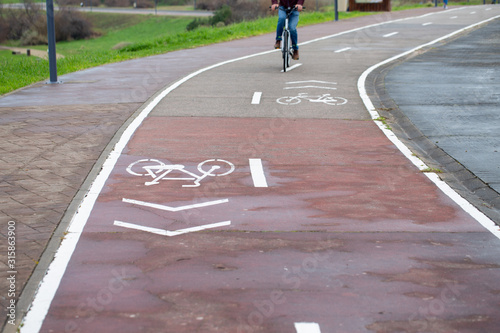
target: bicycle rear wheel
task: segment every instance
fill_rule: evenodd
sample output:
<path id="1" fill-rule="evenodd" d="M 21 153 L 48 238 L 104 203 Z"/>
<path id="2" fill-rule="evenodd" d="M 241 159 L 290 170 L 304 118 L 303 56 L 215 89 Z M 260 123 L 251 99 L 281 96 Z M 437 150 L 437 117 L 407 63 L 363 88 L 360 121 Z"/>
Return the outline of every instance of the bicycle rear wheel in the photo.
<path id="1" fill-rule="evenodd" d="M 286 72 L 287 68 L 288 66 L 289 68 L 289 59 L 290 55 L 289 50 L 290 47 L 289 42 L 289 33 L 286 29 L 283 34 L 283 40 L 282 38 L 283 43 L 283 47 L 282 51 L 283 57 L 283 72 Z"/>

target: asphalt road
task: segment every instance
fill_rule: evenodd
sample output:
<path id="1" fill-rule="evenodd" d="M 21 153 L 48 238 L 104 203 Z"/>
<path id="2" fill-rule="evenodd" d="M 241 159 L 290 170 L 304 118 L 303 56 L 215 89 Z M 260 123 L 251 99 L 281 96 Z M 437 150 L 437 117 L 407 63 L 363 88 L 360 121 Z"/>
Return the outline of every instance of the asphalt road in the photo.
<path id="1" fill-rule="evenodd" d="M 393 68 L 385 77 L 386 92 L 404 115 L 405 120 L 409 120 L 412 125 L 403 136 L 410 145 L 412 140 L 421 146 L 420 152 L 426 150 L 426 157 L 434 160 L 437 168 L 441 168 L 448 182 L 454 184 L 458 190 L 461 184 L 478 197 L 475 203 L 498 221 L 500 208 L 500 111 L 500 21 L 498 19 L 488 25 L 446 44 L 430 50 L 404 62 Z M 472 199 L 471 195 L 462 190 L 463 195 Z"/>

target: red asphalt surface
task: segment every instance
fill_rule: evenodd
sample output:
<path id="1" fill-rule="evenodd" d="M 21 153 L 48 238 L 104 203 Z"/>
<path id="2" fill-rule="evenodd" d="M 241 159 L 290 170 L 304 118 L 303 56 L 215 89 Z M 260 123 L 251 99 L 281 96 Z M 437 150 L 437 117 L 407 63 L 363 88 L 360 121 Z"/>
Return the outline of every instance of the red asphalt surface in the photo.
<path id="1" fill-rule="evenodd" d="M 124 149 L 94 206 L 43 323 L 40 332 L 320 332 L 386 332 L 496 332 L 500 326 L 500 241 L 446 195 L 403 155 L 366 114 L 357 119 L 221 116 L 217 117 L 175 116 L 153 114 L 144 120 Z M 199 179 L 199 186 L 192 180 L 178 178 L 193 177 L 179 171 L 181 165 L 192 174 L 201 175 L 198 164 L 213 159 L 221 159 L 234 165 L 234 172 L 222 161 L 214 172 L 229 174 Z M 162 164 L 178 166 L 164 179 L 148 185 L 153 179 L 142 167 Z M 267 187 L 256 187 L 252 178 L 250 159 L 261 159 Z M 295 323 L 307 323 L 308 331 Z M 189 209 L 183 206 L 207 203 Z"/>

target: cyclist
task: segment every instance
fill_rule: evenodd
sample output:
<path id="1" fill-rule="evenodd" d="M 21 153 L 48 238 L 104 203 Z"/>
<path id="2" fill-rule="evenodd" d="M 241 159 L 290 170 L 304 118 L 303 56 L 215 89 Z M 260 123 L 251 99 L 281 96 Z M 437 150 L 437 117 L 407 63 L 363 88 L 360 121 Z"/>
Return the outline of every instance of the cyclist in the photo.
<path id="1" fill-rule="evenodd" d="M 292 59 L 299 60 L 299 48 L 297 44 L 298 37 L 296 28 L 299 20 L 299 13 L 303 8 L 304 0 L 279 0 L 279 5 L 277 0 L 272 0 L 271 10 L 273 11 L 279 8 L 277 28 L 276 35 L 276 42 L 274 47 L 277 49 L 281 48 L 281 41 L 286 17 L 285 8 L 292 7 L 297 8 L 292 13 L 289 19 L 289 27 L 292 44 L 293 52 Z"/>

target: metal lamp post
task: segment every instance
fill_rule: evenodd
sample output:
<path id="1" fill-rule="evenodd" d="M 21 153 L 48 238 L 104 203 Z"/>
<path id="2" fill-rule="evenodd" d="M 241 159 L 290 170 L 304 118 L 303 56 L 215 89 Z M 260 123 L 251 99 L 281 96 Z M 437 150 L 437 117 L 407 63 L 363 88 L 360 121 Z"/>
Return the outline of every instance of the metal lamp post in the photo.
<path id="1" fill-rule="evenodd" d="M 47 25 L 48 39 L 48 49 L 50 77 L 50 83 L 57 83 L 57 67 L 56 58 L 55 35 L 54 9 L 53 0 L 46 0 Z"/>

